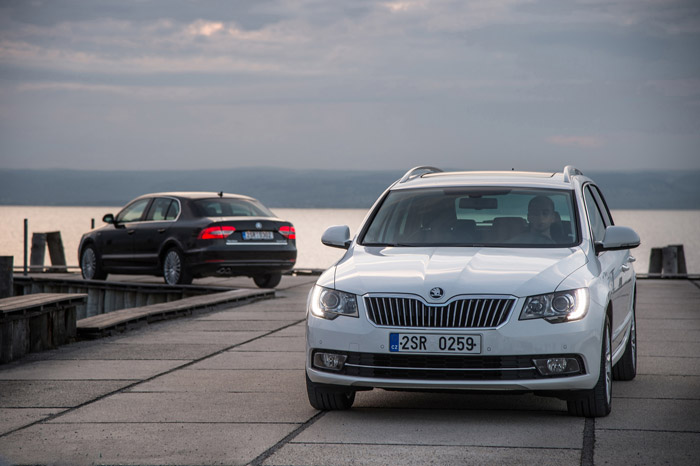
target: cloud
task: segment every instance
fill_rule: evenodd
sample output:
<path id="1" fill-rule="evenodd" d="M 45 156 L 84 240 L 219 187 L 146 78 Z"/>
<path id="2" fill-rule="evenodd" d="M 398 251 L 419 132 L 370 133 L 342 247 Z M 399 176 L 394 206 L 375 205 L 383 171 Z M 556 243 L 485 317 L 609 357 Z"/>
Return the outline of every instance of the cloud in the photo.
<path id="1" fill-rule="evenodd" d="M 589 136 L 572 136 L 557 135 L 549 137 L 546 141 L 550 144 L 560 146 L 575 147 L 594 148 L 598 148 L 604 145 L 604 142 L 601 138 Z"/>

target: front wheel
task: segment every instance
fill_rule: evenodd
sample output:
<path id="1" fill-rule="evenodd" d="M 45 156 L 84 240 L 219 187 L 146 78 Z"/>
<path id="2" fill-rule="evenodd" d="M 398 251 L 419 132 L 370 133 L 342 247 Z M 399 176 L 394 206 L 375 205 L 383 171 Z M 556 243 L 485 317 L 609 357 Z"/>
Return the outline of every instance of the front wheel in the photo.
<path id="1" fill-rule="evenodd" d="M 306 374 L 307 395 L 311 406 L 319 410 L 345 410 L 350 409 L 355 399 L 355 391 L 351 389 L 346 389 L 343 387 L 338 387 L 329 385 L 317 384 L 311 381 Z"/>
<path id="2" fill-rule="evenodd" d="M 599 378 L 595 386 L 589 390 L 582 390 L 577 397 L 567 401 L 568 411 L 570 415 L 585 417 L 603 417 L 608 415 L 611 410 L 612 396 L 612 361 L 611 326 L 609 318 L 606 316 L 603 335 Z"/>
<path id="3" fill-rule="evenodd" d="M 186 267 L 182 253 L 177 249 L 174 248 L 167 251 L 163 261 L 163 274 L 165 282 L 169 285 L 184 285 L 189 284 L 193 281 L 193 276 Z"/>
<path id="4" fill-rule="evenodd" d="M 81 255 L 81 273 L 83 278 L 87 280 L 105 280 L 108 274 L 103 271 L 101 261 L 95 250 L 93 245 L 90 244 L 85 247 Z"/>
<path id="5" fill-rule="evenodd" d="M 260 288 L 273 288 L 277 286 L 281 281 L 282 275 L 279 273 L 260 275 L 253 277 L 255 284 Z"/>

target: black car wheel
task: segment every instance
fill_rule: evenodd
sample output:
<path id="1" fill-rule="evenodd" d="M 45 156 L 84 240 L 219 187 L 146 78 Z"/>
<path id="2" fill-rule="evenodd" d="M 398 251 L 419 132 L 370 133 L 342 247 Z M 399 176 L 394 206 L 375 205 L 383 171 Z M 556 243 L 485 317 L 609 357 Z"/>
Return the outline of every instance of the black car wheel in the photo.
<path id="1" fill-rule="evenodd" d="M 323 385 L 312 382 L 306 375 L 307 394 L 309 401 L 312 407 L 319 410 L 345 410 L 350 409 L 355 399 L 355 391 L 351 389 L 345 389 L 344 387 Z"/>
<path id="2" fill-rule="evenodd" d="M 183 255 L 178 249 L 172 248 L 165 254 L 163 262 L 163 274 L 165 282 L 169 285 L 179 285 L 190 284 L 194 278 L 185 265 Z"/>
<path id="3" fill-rule="evenodd" d="M 282 274 L 278 273 L 276 274 L 270 274 L 260 275 L 253 277 L 255 283 L 258 287 L 263 288 L 273 288 L 277 286 L 281 281 Z"/>
<path id="4" fill-rule="evenodd" d="M 81 257 L 81 264 L 80 262 L 82 277 L 87 280 L 102 280 L 106 279 L 107 275 L 102 269 L 101 261 L 94 248 L 92 245 L 87 245 L 83 250 Z"/>
<path id="5" fill-rule="evenodd" d="M 606 416 L 611 412 L 612 396 L 612 359 L 611 326 L 609 318 L 606 315 L 601 353 L 601 358 L 599 378 L 595 386 L 589 390 L 582 390 L 575 399 L 567 400 L 568 410 L 571 415 L 585 417 L 601 417 Z"/>

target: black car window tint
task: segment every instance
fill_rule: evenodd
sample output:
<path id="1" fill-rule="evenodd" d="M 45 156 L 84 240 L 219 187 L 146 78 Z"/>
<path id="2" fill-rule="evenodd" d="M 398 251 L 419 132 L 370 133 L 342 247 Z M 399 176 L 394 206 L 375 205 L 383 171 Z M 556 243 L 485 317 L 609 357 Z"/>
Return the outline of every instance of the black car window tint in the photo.
<path id="1" fill-rule="evenodd" d="M 117 222 L 121 222 L 124 223 L 138 221 L 143 217 L 144 212 L 150 201 L 150 199 L 143 199 L 133 203 L 120 212 L 117 217 Z"/>
<path id="2" fill-rule="evenodd" d="M 195 202 L 200 216 L 215 217 L 241 216 L 242 217 L 258 216 L 265 217 L 275 217 L 270 211 L 260 204 L 243 199 L 204 199 Z"/>
<path id="3" fill-rule="evenodd" d="M 180 203 L 173 199 L 168 208 L 165 216 L 165 220 L 175 220 L 179 214 L 180 208 L 179 204 Z"/>

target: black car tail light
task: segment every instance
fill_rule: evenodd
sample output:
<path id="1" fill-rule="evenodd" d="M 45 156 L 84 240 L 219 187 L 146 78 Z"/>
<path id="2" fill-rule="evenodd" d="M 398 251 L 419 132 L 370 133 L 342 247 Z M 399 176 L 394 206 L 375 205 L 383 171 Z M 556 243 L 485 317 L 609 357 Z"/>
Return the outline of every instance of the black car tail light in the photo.
<path id="1" fill-rule="evenodd" d="M 197 239 L 224 239 L 236 231 L 235 227 L 229 226 L 215 226 L 213 227 L 208 227 L 202 230 L 199 235 Z"/>
<path id="2" fill-rule="evenodd" d="M 281 234 L 288 239 L 296 239 L 296 234 L 295 229 L 294 227 L 290 225 L 291 226 L 281 226 L 279 230 L 280 235 Z"/>

